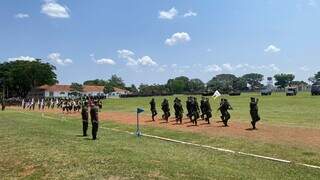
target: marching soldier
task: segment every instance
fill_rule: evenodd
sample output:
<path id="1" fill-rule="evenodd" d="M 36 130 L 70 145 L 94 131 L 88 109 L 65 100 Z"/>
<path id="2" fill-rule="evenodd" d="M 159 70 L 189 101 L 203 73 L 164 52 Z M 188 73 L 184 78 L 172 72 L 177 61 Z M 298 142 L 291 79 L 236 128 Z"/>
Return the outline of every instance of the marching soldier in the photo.
<path id="1" fill-rule="evenodd" d="M 180 122 L 180 124 L 182 124 L 183 112 L 183 108 L 181 102 L 181 100 L 177 98 L 176 98 L 174 102 L 174 106 L 175 112 L 176 122 Z"/>
<path id="2" fill-rule="evenodd" d="M 250 108 L 250 113 L 252 121 L 251 122 L 253 129 L 256 129 L 256 124 L 260 119 L 260 117 L 258 113 L 258 105 L 259 99 L 254 99 L 256 98 L 251 97 Z"/>
<path id="3" fill-rule="evenodd" d="M 85 101 L 82 107 L 81 115 L 82 115 L 83 131 L 83 136 L 87 136 L 88 122 L 89 115 L 88 114 L 88 103 L 86 102 Z"/>
<path id="4" fill-rule="evenodd" d="M 155 121 L 154 117 L 157 115 L 156 106 L 156 104 L 154 98 L 152 98 L 152 99 L 149 104 L 150 104 L 150 109 L 152 116 L 152 121 Z"/>
<path id="5" fill-rule="evenodd" d="M 92 134 L 93 140 L 96 140 L 97 136 L 98 129 L 99 123 L 98 113 L 99 111 L 98 106 L 98 102 L 96 101 L 93 102 L 95 103 L 91 106 L 90 113 L 92 125 Z"/>
<path id="6" fill-rule="evenodd" d="M 228 121 L 230 118 L 231 117 L 229 112 L 228 111 L 228 110 L 232 110 L 232 108 L 228 101 L 226 100 L 228 99 L 223 99 L 222 97 L 221 101 L 220 106 L 218 110 L 220 110 L 221 114 L 221 118 L 223 123 L 224 123 L 225 127 L 229 126 L 228 125 Z"/>
<path id="7" fill-rule="evenodd" d="M 204 103 L 205 115 L 206 116 L 205 120 L 206 120 L 209 125 L 210 123 L 210 119 L 212 116 L 212 111 L 211 106 L 209 100 L 209 98 L 206 98 Z"/>
<path id="8" fill-rule="evenodd" d="M 189 118 L 192 123 L 192 114 L 191 110 L 192 98 L 190 97 L 189 96 L 186 102 L 187 114 L 187 115 Z"/>
<path id="9" fill-rule="evenodd" d="M 170 117 L 170 111 L 169 104 L 167 99 L 164 99 L 164 100 L 161 105 L 162 106 L 162 110 L 164 114 L 163 113 L 162 118 L 168 122 L 168 118 Z"/>
<path id="10" fill-rule="evenodd" d="M 192 116 L 193 117 L 192 122 L 194 124 L 197 126 L 197 121 L 199 118 L 200 117 L 199 112 L 200 111 L 198 103 L 196 97 L 194 97 L 191 104 Z"/>
<path id="11" fill-rule="evenodd" d="M 204 120 L 205 112 L 206 112 L 205 105 L 205 99 L 203 96 L 200 102 L 201 117 L 202 120 Z"/>

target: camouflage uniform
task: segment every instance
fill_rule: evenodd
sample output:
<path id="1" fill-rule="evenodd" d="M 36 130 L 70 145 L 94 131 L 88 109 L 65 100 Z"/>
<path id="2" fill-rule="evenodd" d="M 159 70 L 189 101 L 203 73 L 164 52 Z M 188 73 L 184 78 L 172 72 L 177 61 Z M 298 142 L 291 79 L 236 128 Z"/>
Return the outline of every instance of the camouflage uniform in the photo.
<path id="1" fill-rule="evenodd" d="M 192 123 L 192 114 L 191 110 L 192 112 L 191 107 L 192 101 L 191 97 L 188 97 L 187 101 L 186 101 L 187 115 L 189 118 Z"/>
<path id="2" fill-rule="evenodd" d="M 6 106 L 5 99 L 2 98 L 1 102 L 2 110 L 3 111 L 4 111 Z"/>
<path id="3" fill-rule="evenodd" d="M 192 123 L 196 125 L 197 125 L 197 121 L 199 117 L 200 117 L 199 112 L 200 111 L 198 103 L 196 98 L 194 97 L 192 101 L 191 107 L 192 113 L 192 118 L 193 116 L 192 121 Z"/>
<path id="4" fill-rule="evenodd" d="M 210 103 L 208 98 L 206 98 L 204 103 L 205 115 L 206 116 L 205 120 L 206 120 L 209 125 L 210 123 L 210 119 L 212 116 L 212 111 Z"/>
<path id="5" fill-rule="evenodd" d="M 219 109 L 221 113 L 221 117 L 222 121 L 226 127 L 227 125 L 228 127 L 228 121 L 230 118 L 231 117 L 229 112 L 228 111 L 229 109 L 233 109 L 232 108 L 227 100 L 228 99 L 221 99 L 221 101 Z"/>
<path id="6" fill-rule="evenodd" d="M 205 99 L 203 96 L 200 102 L 201 117 L 202 120 L 204 120 L 205 112 L 206 114 L 206 110 L 205 107 L 206 109 L 205 104 Z"/>
<path id="7" fill-rule="evenodd" d="M 96 140 L 98 129 L 99 124 L 98 111 L 99 111 L 98 106 L 96 101 L 94 104 L 94 105 L 91 106 L 90 113 L 92 125 L 92 134 L 93 140 Z"/>
<path id="8" fill-rule="evenodd" d="M 87 102 L 85 102 L 82 107 L 81 115 L 82 115 L 83 131 L 83 136 L 87 136 L 88 122 L 89 117 L 88 110 L 88 106 Z"/>
<path id="9" fill-rule="evenodd" d="M 156 104 L 154 98 L 152 98 L 152 100 L 150 102 L 150 110 L 152 114 L 152 121 L 155 121 L 154 118 L 157 114 L 156 108 Z"/>
<path id="10" fill-rule="evenodd" d="M 250 113 L 252 121 L 251 122 L 253 129 L 256 129 L 256 121 L 257 123 L 260 119 L 260 117 L 258 113 L 258 103 L 259 99 L 256 100 L 255 98 L 251 98 L 250 107 Z"/>
<path id="11" fill-rule="evenodd" d="M 182 124 L 183 112 L 183 108 L 181 102 L 181 100 L 177 98 L 176 98 L 174 102 L 174 106 L 175 112 L 176 122 L 180 122 L 180 124 Z"/>
<path id="12" fill-rule="evenodd" d="M 164 99 L 164 100 L 161 105 L 162 106 L 162 110 L 164 114 L 163 113 L 162 118 L 168 122 L 168 119 L 170 116 L 171 115 L 170 112 L 169 104 L 167 99 Z"/>

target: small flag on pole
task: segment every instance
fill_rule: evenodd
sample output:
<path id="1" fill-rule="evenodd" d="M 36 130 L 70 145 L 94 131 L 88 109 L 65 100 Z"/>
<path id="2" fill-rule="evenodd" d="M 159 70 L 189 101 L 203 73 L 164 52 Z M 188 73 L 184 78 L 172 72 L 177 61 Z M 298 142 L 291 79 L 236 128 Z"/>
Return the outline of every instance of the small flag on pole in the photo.
<path id="1" fill-rule="evenodd" d="M 221 96 L 220 92 L 217 90 L 216 90 L 212 97 L 214 98 L 214 101 L 217 97 Z"/>
<path id="2" fill-rule="evenodd" d="M 137 112 L 138 114 L 144 112 L 144 110 L 140 108 L 137 108 Z"/>

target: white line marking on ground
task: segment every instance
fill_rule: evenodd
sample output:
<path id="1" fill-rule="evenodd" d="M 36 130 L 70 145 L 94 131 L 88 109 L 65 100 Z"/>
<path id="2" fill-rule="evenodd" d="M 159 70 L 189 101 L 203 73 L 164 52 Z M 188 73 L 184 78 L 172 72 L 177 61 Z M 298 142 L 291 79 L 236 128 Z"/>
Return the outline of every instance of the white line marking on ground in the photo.
<path id="1" fill-rule="evenodd" d="M 263 159 L 289 164 L 289 163 L 311 168 L 320 169 L 320 166 L 311 165 L 302 163 L 297 163 L 287 160 L 281 159 L 265 156 L 248 153 L 240 152 L 241 151 L 237 152 L 232 150 L 221 148 L 205 145 L 198 144 L 194 143 L 177 140 L 163 137 L 151 135 L 142 133 L 141 136 L 150 137 L 148 138 L 153 138 L 170 142 L 178 143 L 188 145 L 205 148 L 230 153 L 236 154 L 253 157 Z M 108 130 L 116 131 L 117 132 L 126 133 L 131 135 L 135 135 L 135 133 L 127 131 L 117 129 L 113 128 L 109 128 L 103 127 L 100 126 L 100 128 Z M 42 117 L 44 118 L 56 120 L 61 120 L 61 119 L 43 115 Z M 22 112 L 19 111 L 20 113 L 31 116 L 35 116 L 35 115 Z"/>

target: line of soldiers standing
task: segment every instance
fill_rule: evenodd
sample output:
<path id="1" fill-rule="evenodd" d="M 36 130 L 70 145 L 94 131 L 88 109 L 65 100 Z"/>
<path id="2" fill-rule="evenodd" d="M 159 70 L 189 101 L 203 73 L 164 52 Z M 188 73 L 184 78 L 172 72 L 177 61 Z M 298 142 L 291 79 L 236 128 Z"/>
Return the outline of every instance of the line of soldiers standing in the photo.
<path id="1" fill-rule="evenodd" d="M 187 116 L 193 124 L 197 126 L 198 120 L 200 118 L 210 124 L 210 118 L 212 118 L 212 109 L 210 103 L 209 98 L 202 97 L 200 103 L 200 107 L 196 97 L 191 97 L 191 96 L 187 98 L 186 104 L 187 112 Z M 221 101 L 218 110 L 221 114 L 220 118 L 226 128 L 228 125 L 228 121 L 230 120 L 231 116 L 228 111 L 233 109 L 227 99 L 221 97 Z M 251 122 L 253 129 L 256 129 L 256 124 L 260 119 L 258 112 L 258 99 L 252 97 L 250 103 L 250 113 L 252 121 Z M 180 99 L 176 97 L 174 101 L 174 106 L 175 116 L 176 122 L 182 124 L 183 114 L 184 110 Z M 161 104 L 161 108 L 163 112 L 162 119 L 168 122 L 170 115 L 170 108 L 168 100 L 165 98 Z M 158 114 L 156 108 L 156 104 L 154 98 L 150 102 L 150 108 L 152 116 L 152 120 L 155 121 L 154 117 Z"/>

